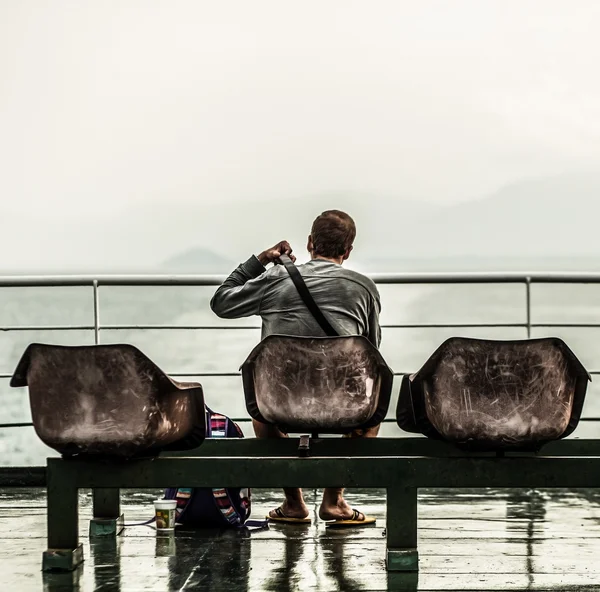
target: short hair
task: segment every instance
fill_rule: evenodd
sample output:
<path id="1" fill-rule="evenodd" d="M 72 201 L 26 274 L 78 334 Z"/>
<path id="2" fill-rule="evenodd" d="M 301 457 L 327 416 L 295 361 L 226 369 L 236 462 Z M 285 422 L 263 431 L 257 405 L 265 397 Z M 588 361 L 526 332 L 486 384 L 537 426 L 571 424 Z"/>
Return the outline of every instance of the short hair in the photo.
<path id="1" fill-rule="evenodd" d="M 337 210 L 328 210 L 319 215 L 314 221 L 312 226 L 311 233 L 314 254 L 326 257 L 341 257 L 352 245 L 356 236 L 356 227 L 353 219 L 347 213 Z"/>

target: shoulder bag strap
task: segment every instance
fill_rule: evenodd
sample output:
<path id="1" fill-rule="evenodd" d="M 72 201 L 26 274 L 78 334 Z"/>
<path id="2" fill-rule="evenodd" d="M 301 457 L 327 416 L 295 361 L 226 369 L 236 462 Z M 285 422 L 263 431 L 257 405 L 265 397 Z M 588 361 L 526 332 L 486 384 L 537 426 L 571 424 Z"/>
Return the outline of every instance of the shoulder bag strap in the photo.
<path id="1" fill-rule="evenodd" d="M 302 276 L 297 268 L 290 258 L 286 255 L 281 255 L 280 259 L 285 267 L 301 298 L 314 318 L 328 337 L 339 336 L 339 333 L 333 328 L 320 309 L 313 298 Z"/>

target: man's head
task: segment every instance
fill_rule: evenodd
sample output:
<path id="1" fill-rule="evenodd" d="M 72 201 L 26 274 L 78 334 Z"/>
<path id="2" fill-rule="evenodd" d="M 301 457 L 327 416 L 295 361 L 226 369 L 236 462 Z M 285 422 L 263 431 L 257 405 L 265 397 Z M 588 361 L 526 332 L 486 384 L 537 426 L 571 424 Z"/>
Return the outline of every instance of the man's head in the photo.
<path id="1" fill-rule="evenodd" d="M 347 214 L 338 210 L 328 210 L 319 215 L 313 223 L 307 246 L 312 258 L 321 258 L 333 260 L 340 263 L 348 258 L 353 247 L 353 243 L 356 235 L 356 227 L 352 218 Z"/>

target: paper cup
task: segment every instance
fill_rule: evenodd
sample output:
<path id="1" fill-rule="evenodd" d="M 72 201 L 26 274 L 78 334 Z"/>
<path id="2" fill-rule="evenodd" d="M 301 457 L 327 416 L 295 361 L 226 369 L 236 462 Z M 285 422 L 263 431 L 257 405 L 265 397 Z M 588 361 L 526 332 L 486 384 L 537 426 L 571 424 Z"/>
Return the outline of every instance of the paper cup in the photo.
<path id="1" fill-rule="evenodd" d="M 176 500 L 156 500 L 154 503 L 155 508 L 156 524 L 157 531 L 163 532 L 172 531 L 174 530 L 175 524 L 176 508 L 177 504 Z"/>

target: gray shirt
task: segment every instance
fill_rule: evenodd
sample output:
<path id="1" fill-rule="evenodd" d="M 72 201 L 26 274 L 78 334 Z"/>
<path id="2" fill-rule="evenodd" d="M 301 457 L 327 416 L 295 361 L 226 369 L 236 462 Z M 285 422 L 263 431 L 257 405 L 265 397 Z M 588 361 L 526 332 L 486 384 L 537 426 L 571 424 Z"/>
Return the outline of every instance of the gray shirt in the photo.
<path id="1" fill-rule="evenodd" d="M 217 290 L 211 301 L 211 308 L 221 318 L 236 318 L 258 315 L 262 316 L 262 338 L 272 334 L 307 336 L 324 336 L 325 334 L 303 302 L 283 265 L 277 265 L 268 270 L 253 256 L 237 268 Z M 342 335 L 364 335 L 378 348 L 382 333 L 379 324 L 380 302 L 379 293 L 373 281 L 359 273 L 346 269 L 335 263 L 319 259 L 297 266 L 315 301 L 337 332 Z"/>

